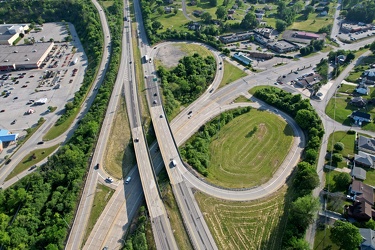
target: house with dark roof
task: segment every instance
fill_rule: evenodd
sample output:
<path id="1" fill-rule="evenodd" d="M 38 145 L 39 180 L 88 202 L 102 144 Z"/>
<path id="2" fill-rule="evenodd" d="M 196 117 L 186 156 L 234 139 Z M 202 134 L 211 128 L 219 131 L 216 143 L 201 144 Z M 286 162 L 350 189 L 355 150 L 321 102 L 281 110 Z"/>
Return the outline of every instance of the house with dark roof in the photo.
<path id="1" fill-rule="evenodd" d="M 359 221 L 369 221 L 373 216 L 374 211 L 373 210 L 371 204 L 370 204 L 363 200 L 359 200 L 354 202 L 352 206 L 351 204 L 347 210 L 348 217 L 349 216 Z"/>
<path id="2" fill-rule="evenodd" d="M 355 196 L 355 199 L 358 200 L 363 200 L 371 205 L 370 206 L 374 205 L 374 191 L 372 187 L 368 185 L 363 183 L 362 181 L 356 180 L 354 179 L 349 187 L 349 193 L 353 196 Z"/>
<path id="3" fill-rule="evenodd" d="M 360 250 L 375 250 L 375 231 L 369 228 L 359 228 L 360 233 L 363 239 L 363 240 L 360 246 Z"/>
<path id="4" fill-rule="evenodd" d="M 350 116 L 354 121 L 354 123 L 360 126 L 361 126 L 363 122 L 370 122 L 372 121 L 371 118 L 370 114 L 365 113 L 358 111 L 354 111 Z"/>
<path id="5" fill-rule="evenodd" d="M 369 89 L 366 84 L 362 82 L 363 83 L 359 83 L 355 90 L 358 93 L 364 95 L 368 95 L 369 91 Z"/>
<path id="6" fill-rule="evenodd" d="M 366 173 L 368 173 L 364 169 L 360 167 L 354 166 L 351 172 L 351 176 L 357 180 L 359 180 L 364 181 L 366 178 Z"/>
<path id="7" fill-rule="evenodd" d="M 374 164 L 375 162 L 375 156 L 361 151 L 359 151 L 357 155 L 356 153 L 354 157 L 354 162 L 356 166 L 359 166 L 369 168 L 375 168 Z"/>
<path id="8" fill-rule="evenodd" d="M 362 151 L 371 154 L 375 154 L 375 139 L 367 137 L 360 135 L 359 135 L 356 142 L 358 151 Z"/>
<path id="9" fill-rule="evenodd" d="M 372 69 L 365 70 L 362 75 L 362 76 L 368 78 L 366 79 L 370 80 L 374 81 L 375 79 L 375 68 L 370 68 Z"/>
<path id="10" fill-rule="evenodd" d="M 351 99 L 350 104 L 354 106 L 359 107 L 361 108 L 366 106 L 367 104 L 367 100 L 366 100 L 361 97 L 355 97 Z"/>

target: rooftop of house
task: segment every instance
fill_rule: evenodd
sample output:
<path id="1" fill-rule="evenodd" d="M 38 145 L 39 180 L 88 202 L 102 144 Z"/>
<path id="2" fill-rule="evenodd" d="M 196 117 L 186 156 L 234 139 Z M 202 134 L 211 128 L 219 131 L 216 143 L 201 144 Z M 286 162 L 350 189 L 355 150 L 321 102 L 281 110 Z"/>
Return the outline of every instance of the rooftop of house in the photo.
<path id="1" fill-rule="evenodd" d="M 369 114 L 362 112 L 358 111 L 354 111 L 351 116 L 354 117 L 354 116 L 363 118 L 367 119 L 371 119 L 371 118 L 370 114 Z"/>
<path id="2" fill-rule="evenodd" d="M 375 249 L 375 231 L 368 228 L 359 228 L 360 233 L 363 238 L 363 242 L 361 244 L 361 250 L 366 250 Z"/>
<path id="3" fill-rule="evenodd" d="M 359 136 L 357 140 L 357 144 L 360 150 L 361 148 L 366 149 L 375 152 L 375 140 L 372 138 L 367 137 L 360 135 Z"/>
<path id="4" fill-rule="evenodd" d="M 374 192 L 372 187 L 363 183 L 362 181 L 356 180 L 354 179 L 351 185 L 351 192 L 354 192 L 358 194 L 358 196 L 357 194 L 358 199 L 362 199 L 372 205 L 374 204 Z"/>
<path id="5" fill-rule="evenodd" d="M 356 178 L 361 180 L 365 180 L 366 178 L 366 173 L 367 173 L 363 168 L 357 167 L 354 166 L 352 170 L 352 171 L 351 175 Z"/>

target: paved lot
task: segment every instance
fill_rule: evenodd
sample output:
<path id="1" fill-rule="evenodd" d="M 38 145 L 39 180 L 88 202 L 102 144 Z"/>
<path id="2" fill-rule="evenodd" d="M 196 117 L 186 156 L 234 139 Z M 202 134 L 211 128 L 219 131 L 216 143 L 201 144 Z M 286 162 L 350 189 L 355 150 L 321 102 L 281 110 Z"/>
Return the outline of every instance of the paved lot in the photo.
<path id="1" fill-rule="evenodd" d="M 0 93 L 6 90 L 12 92 L 8 97 L 0 96 L 0 110 L 6 110 L 0 114 L 0 128 L 8 130 L 13 133 L 19 133 L 20 137 L 26 135 L 25 129 L 34 126 L 41 117 L 45 118 L 47 122 L 57 115 L 61 115 L 67 101 L 72 101 L 74 94 L 80 88 L 87 65 L 87 60 L 82 47 L 77 37 L 74 27 L 70 23 L 69 26 L 74 41 L 66 43 L 56 41 L 62 41 L 68 34 L 63 24 L 50 23 L 43 25 L 43 31 L 36 33 L 32 32 L 25 37 L 29 39 L 33 36 L 37 42 L 44 36 L 47 41 L 52 37 L 55 42 L 55 50 L 51 51 L 49 59 L 41 69 L 35 69 L 19 71 L 4 72 L 0 72 L 0 77 L 5 74 L 10 75 L 8 79 L 4 81 L 0 80 Z M 28 101 L 33 100 L 35 101 L 41 98 L 47 98 L 47 103 L 43 105 L 36 105 Z M 15 145 L 5 148 L 2 154 L 0 154 L 0 159 L 14 150 Z M 53 113 L 48 112 L 48 105 L 57 108 Z M 36 112 L 32 114 L 25 114 L 30 108 Z M 73 69 L 77 69 L 77 71 L 73 77 Z M 77 57 L 77 62 L 74 66 L 73 62 Z M 14 79 L 21 76 L 22 74 L 24 78 Z M 52 77 L 46 78 L 48 73 Z M 55 63 L 56 67 L 49 67 L 54 65 Z M 10 124 L 15 120 L 15 124 Z"/>

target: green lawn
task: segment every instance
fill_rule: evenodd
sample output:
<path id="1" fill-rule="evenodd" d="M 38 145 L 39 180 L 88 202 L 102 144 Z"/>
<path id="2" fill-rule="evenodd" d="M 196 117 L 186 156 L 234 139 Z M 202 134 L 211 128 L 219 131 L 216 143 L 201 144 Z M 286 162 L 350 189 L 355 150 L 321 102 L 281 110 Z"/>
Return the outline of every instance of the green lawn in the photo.
<path id="1" fill-rule="evenodd" d="M 210 151 L 211 161 L 208 168 L 208 180 L 217 185 L 232 188 L 239 188 L 256 186 L 264 183 L 270 179 L 282 163 L 290 148 L 293 138 L 293 131 L 285 121 L 272 113 L 265 111 L 259 111 L 254 109 L 249 112 L 238 117 L 223 127 L 215 137 L 210 145 Z"/>
<path id="2" fill-rule="evenodd" d="M 335 244 L 333 244 L 329 237 L 330 235 L 330 227 L 327 227 L 326 230 L 316 230 L 314 245 L 314 250 L 339 250 L 339 247 Z"/>
<path id="3" fill-rule="evenodd" d="M 369 69 L 371 64 L 375 61 L 375 57 L 373 54 L 362 59 L 361 63 L 353 68 L 353 69 L 349 74 L 349 76 L 344 80 L 355 83 L 365 70 Z M 355 53 L 357 58 L 368 50 L 364 49 L 362 50 L 360 50 Z"/>
<path id="4" fill-rule="evenodd" d="M 97 221 L 108 202 L 112 196 L 114 192 L 114 190 L 107 186 L 102 184 L 98 183 L 96 189 L 93 204 L 86 229 L 85 234 L 83 241 L 84 244 L 87 240 L 87 239 L 95 225 L 96 221 Z"/>
<path id="5" fill-rule="evenodd" d="M 332 147 L 336 142 L 342 142 L 344 145 L 344 149 L 340 152 L 343 156 L 347 156 L 349 155 L 354 156 L 355 152 L 355 134 L 348 134 L 347 132 L 343 131 L 337 131 L 330 135 L 329 138 L 328 143 L 327 150 L 331 151 Z M 333 145 L 332 143 L 332 138 L 333 140 Z"/>
<path id="6" fill-rule="evenodd" d="M 326 179 L 325 187 L 328 187 L 329 184 L 329 191 L 333 193 L 335 192 L 339 192 L 346 193 L 347 191 L 347 189 L 338 189 L 340 188 L 336 187 L 336 184 L 333 178 L 339 174 L 340 174 L 340 172 L 333 170 L 325 170 L 325 181 Z"/>
<path id="7" fill-rule="evenodd" d="M 230 83 L 243 77 L 247 76 L 247 73 L 235 66 L 228 62 L 224 60 L 224 72 L 222 80 L 219 86 L 219 88 L 224 86 Z"/>
<path id="8" fill-rule="evenodd" d="M 178 30 L 184 30 L 188 31 L 186 25 L 189 21 L 184 16 L 182 11 L 178 11 L 177 14 L 172 13 L 168 14 L 164 14 L 160 16 L 156 11 L 151 15 L 153 21 L 158 20 L 163 26 L 163 28 L 158 32 L 163 32 L 167 30 L 168 28 Z"/>
<path id="9" fill-rule="evenodd" d="M 80 110 L 79 108 L 76 108 L 76 111 L 69 116 L 62 124 L 58 125 L 55 124 L 43 137 L 43 140 L 46 141 L 52 140 L 58 137 L 64 133 L 71 125 Z"/>
<path id="10" fill-rule="evenodd" d="M 234 101 L 236 103 L 251 102 L 253 102 L 247 98 L 246 97 L 241 95 L 242 96 L 237 97 Z"/>
<path id="11" fill-rule="evenodd" d="M 10 179 L 34 165 L 41 161 L 47 157 L 59 147 L 59 143 L 49 148 L 41 149 L 37 149 L 32 151 L 24 157 L 21 161 L 14 169 L 6 178 L 5 181 L 9 180 Z M 32 156 L 35 154 L 35 158 L 34 160 Z"/>
<path id="12" fill-rule="evenodd" d="M 266 198 L 254 201 L 244 202 L 236 202 L 218 199 L 209 196 L 200 192 L 196 192 L 195 197 L 202 212 L 212 235 L 219 249 L 229 249 L 233 250 L 252 249 L 280 249 L 281 242 L 286 225 L 286 220 L 287 214 L 284 209 L 289 206 L 290 201 L 286 186 Z"/>
<path id="13" fill-rule="evenodd" d="M 332 17 L 318 17 L 318 13 L 311 13 L 308 20 L 302 20 L 304 19 L 300 17 L 303 15 L 301 15 L 295 19 L 297 20 L 288 28 L 291 29 L 306 31 L 311 32 L 316 32 L 321 28 L 333 23 L 333 21 Z"/>
<path id="14" fill-rule="evenodd" d="M 212 56 L 213 56 L 212 52 L 205 47 L 202 46 L 197 44 L 181 43 L 174 43 L 172 46 L 178 47 L 179 49 L 187 54 L 187 56 L 191 56 L 196 53 L 203 57 Z"/>
<path id="15" fill-rule="evenodd" d="M 347 94 L 350 94 L 354 88 L 354 86 L 347 85 L 343 83 L 338 92 L 336 97 L 332 97 L 329 101 L 325 111 L 328 116 L 337 121 L 345 125 L 350 126 L 352 121 L 348 116 L 355 110 L 359 110 L 363 112 L 371 114 L 371 118 L 375 118 L 375 106 L 371 105 L 367 105 L 364 109 L 360 109 L 357 107 L 350 105 L 350 100 L 348 100 L 348 97 L 353 98 Z M 375 131 L 375 123 L 367 123 L 361 127 L 365 130 Z M 375 88 L 370 87 L 370 91 L 369 95 L 362 97 L 365 99 L 369 99 L 375 97 L 375 91 L 374 93 Z M 334 108 L 336 103 L 336 109 Z"/>
<path id="16" fill-rule="evenodd" d="M 373 169 L 364 169 L 367 171 L 366 176 L 366 181 L 365 179 L 364 183 L 372 186 L 375 186 L 375 170 Z"/>
<path id="17" fill-rule="evenodd" d="M 114 1 L 101 1 L 101 3 L 103 6 L 103 7 L 107 8 L 112 6 L 114 3 Z"/>

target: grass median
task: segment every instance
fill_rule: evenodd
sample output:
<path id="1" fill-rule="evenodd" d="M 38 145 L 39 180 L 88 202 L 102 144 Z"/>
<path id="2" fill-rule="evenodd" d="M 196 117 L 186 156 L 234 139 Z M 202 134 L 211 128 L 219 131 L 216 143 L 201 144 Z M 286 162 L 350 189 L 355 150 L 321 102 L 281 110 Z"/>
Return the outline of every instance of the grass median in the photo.
<path id="1" fill-rule="evenodd" d="M 243 77 L 247 76 L 247 73 L 240 69 L 236 67 L 230 63 L 224 60 L 224 72 L 222 80 L 219 86 L 219 88 L 220 88 Z"/>
<path id="2" fill-rule="evenodd" d="M 32 151 L 24 157 L 21 161 L 6 178 L 5 181 L 6 181 L 14 177 L 24 171 L 28 169 L 32 166 L 43 160 L 47 157 L 51 155 L 60 145 L 58 144 L 48 148 L 38 149 Z"/>

